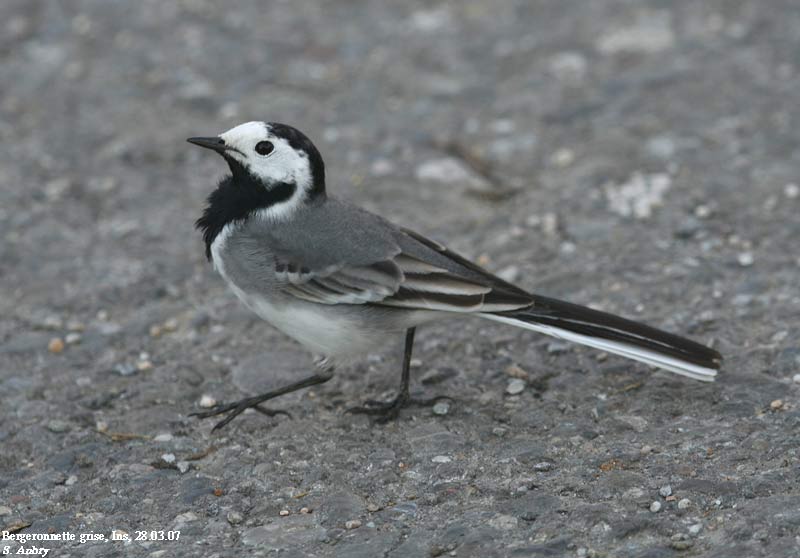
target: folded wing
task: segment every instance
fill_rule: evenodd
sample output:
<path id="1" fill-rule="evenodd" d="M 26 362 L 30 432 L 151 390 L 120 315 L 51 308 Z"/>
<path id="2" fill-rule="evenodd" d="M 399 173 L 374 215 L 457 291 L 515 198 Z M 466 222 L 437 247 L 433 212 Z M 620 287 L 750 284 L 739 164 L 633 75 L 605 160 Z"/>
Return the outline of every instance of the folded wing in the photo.
<path id="1" fill-rule="evenodd" d="M 503 312 L 526 307 L 531 304 L 531 297 L 523 291 L 506 283 L 433 242 L 410 231 L 398 231 L 396 250 L 378 261 L 356 265 L 343 262 L 316 270 L 287 256 L 275 258 L 275 272 L 278 279 L 283 280 L 285 292 L 303 300 L 323 304 L 369 304 L 412 309 L 435 310 L 449 312 Z"/>

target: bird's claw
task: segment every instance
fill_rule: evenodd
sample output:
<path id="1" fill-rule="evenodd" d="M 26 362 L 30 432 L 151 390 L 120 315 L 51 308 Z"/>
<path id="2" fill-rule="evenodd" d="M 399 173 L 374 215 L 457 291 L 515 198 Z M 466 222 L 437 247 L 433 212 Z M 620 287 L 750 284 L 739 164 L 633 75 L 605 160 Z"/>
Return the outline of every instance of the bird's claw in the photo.
<path id="1" fill-rule="evenodd" d="M 365 401 L 363 405 L 348 408 L 346 412 L 352 414 L 362 414 L 376 416 L 376 422 L 385 423 L 397 418 L 401 409 L 408 406 L 427 406 L 432 405 L 441 400 L 445 399 L 450 401 L 454 401 L 450 396 L 438 396 L 426 399 L 412 398 L 406 393 L 398 395 L 396 398 L 388 401 L 370 400 Z"/>
<path id="2" fill-rule="evenodd" d="M 224 427 L 237 416 L 249 408 L 251 408 L 260 413 L 267 416 L 273 417 L 281 414 L 286 416 L 292 418 L 291 414 L 287 411 L 270 409 L 263 407 L 259 404 L 254 404 L 247 399 L 227 404 L 219 404 L 207 411 L 194 412 L 189 414 L 190 417 L 195 417 L 202 419 L 218 416 L 222 414 L 229 413 L 223 420 L 219 422 L 213 427 L 212 431 L 218 430 Z"/>

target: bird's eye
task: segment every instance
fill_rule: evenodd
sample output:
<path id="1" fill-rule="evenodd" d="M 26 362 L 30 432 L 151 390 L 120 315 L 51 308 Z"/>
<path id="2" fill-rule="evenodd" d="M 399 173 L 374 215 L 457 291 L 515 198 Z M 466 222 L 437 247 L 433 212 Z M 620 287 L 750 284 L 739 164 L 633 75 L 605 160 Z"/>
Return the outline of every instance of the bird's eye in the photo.
<path id="1" fill-rule="evenodd" d="M 274 149 L 274 145 L 269 141 L 260 141 L 255 147 L 255 151 L 260 155 L 265 156 L 271 153 Z"/>

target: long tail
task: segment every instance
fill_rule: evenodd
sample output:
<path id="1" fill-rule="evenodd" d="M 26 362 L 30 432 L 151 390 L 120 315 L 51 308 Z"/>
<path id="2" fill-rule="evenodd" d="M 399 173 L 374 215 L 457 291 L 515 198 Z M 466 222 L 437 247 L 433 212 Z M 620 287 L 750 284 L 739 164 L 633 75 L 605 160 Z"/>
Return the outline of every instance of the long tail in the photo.
<path id="1" fill-rule="evenodd" d="M 562 301 L 534 295 L 534 304 L 527 308 L 508 312 L 482 313 L 482 317 L 528 329 L 616 354 L 701 381 L 713 382 L 723 359 L 717 351 L 695 342 L 657 329 L 610 314 Z"/>

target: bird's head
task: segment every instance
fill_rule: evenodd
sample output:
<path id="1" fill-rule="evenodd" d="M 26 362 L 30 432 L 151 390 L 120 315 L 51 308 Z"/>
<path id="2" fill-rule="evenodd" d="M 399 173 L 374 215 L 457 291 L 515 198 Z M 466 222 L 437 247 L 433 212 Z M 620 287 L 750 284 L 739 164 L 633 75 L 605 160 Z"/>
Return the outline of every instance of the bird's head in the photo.
<path id="1" fill-rule="evenodd" d="M 215 137 L 194 137 L 187 140 L 191 143 L 218 152 L 230 166 L 234 187 L 254 189 L 251 194 L 286 210 L 325 196 L 325 173 L 323 160 L 317 148 L 302 132 L 288 125 L 278 123 L 252 121 L 237 126 Z"/>

